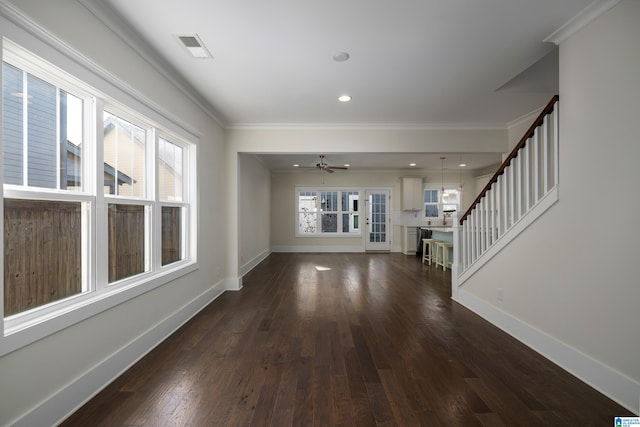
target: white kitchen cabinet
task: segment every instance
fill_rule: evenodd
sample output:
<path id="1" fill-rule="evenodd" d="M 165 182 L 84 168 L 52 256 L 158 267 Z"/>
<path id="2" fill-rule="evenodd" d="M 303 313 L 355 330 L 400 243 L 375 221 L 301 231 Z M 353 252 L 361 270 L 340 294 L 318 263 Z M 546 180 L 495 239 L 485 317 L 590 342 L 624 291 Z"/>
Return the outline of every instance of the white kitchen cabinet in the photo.
<path id="1" fill-rule="evenodd" d="M 422 177 L 402 177 L 402 211 L 421 211 L 423 207 L 423 198 L 422 194 L 423 188 Z"/>
<path id="2" fill-rule="evenodd" d="M 408 255 L 415 255 L 417 248 L 417 227 L 413 226 L 402 226 L 401 247 L 402 253 Z"/>

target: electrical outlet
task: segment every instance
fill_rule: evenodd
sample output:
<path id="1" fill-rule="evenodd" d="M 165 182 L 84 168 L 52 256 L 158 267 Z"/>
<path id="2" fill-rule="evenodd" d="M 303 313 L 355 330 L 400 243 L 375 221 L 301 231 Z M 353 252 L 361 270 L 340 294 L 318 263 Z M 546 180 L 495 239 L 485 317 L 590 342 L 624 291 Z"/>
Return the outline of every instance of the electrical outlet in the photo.
<path id="1" fill-rule="evenodd" d="M 503 301 L 503 289 L 501 288 L 497 288 L 497 297 L 498 301 Z"/>

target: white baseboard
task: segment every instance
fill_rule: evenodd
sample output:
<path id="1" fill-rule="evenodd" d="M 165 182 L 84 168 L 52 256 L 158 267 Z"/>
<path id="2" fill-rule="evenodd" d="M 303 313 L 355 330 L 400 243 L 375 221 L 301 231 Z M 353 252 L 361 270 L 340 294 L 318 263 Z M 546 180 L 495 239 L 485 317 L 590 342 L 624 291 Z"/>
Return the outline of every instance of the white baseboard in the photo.
<path id="1" fill-rule="evenodd" d="M 226 291 L 239 291 L 243 288 L 242 281 L 242 277 L 240 276 L 240 277 L 227 278 L 224 282 L 224 287 Z"/>
<path id="2" fill-rule="evenodd" d="M 256 266 L 265 259 L 271 254 L 271 249 L 267 249 L 254 258 L 248 262 L 242 265 L 240 269 L 240 275 L 243 276 L 253 269 Z"/>
<path id="3" fill-rule="evenodd" d="M 611 368 L 544 332 L 503 311 L 484 300 L 464 290 L 464 288 L 458 288 L 458 297 L 453 299 L 493 324 L 603 394 L 638 415 L 640 411 L 640 383 Z"/>
<path id="4" fill-rule="evenodd" d="M 297 253 L 350 253 L 365 252 L 363 245 L 353 246 L 295 246 L 275 246 L 272 248 L 272 252 Z"/>
<path id="5" fill-rule="evenodd" d="M 119 376 L 163 341 L 225 291 L 224 284 L 220 282 L 201 294 L 129 343 L 74 381 L 62 389 L 10 425 L 18 427 L 57 425 L 88 401 Z"/>

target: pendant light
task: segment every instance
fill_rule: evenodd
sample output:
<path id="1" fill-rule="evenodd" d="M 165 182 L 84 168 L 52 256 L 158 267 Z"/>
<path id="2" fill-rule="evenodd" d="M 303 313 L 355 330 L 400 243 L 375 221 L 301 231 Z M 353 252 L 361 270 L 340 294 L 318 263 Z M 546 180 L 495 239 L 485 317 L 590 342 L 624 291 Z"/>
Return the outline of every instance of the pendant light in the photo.
<path id="1" fill-rule="evenodd" d="M 463 167 L 467 165 L 462 162 L 462 156 L 460 153 L 459 160 L 459 191 L 461 194 L 463 187 L 463 183 L 461 175 L 462 166 Z"/>
<path id="2" fill-rule="evenodd" d="M 441 162 L 441 199 L 442 203 L 445 203 L 444 197 L 445 199 L 444 179 L 444 160 L 447 158 L 443 156 L 441 158 L 440 156 Z"/>

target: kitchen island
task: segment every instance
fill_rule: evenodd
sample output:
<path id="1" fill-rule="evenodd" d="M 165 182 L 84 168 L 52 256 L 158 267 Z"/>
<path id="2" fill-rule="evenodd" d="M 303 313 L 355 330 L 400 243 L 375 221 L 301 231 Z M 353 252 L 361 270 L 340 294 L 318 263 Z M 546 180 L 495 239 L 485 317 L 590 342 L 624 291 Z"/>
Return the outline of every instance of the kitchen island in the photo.
<path id="1" fill-rule="evenodd" d="M 444 241 L 449 243 L 453 243 L 453 231 L 454 231 L 453 227 L 443 226 L 428 226 L 424 227 L 419 227 L 423 230 L 427 230 L 431 231 L 432 238 L 436 240 Z"/>
<path id="2" fill-rule="evenodd" d="M 448 263 L 447 267 L 450 267 L 450 264 L 453 263 L 453 234 L 454 228 L 446 226 L 427 226 L 425 227 L 419 227 L 423 230 L 427 230 L 431 232 L 431 238 L 437 241 L 445 242 L 451 244 L 451 246 L 448 250 Z M 432 261 L 435 262 L 435 259 Z"/>

